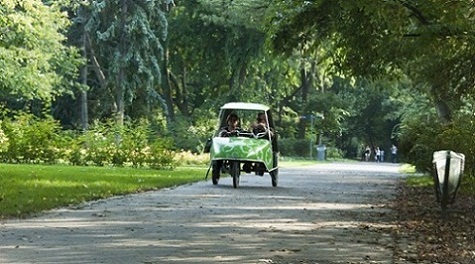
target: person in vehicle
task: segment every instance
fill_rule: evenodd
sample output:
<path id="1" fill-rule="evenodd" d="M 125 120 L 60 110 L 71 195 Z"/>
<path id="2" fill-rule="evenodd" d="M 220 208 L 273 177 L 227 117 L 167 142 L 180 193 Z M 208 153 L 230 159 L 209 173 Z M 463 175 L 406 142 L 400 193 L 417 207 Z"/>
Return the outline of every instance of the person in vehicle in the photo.
<path id="1" fill-rule="evenodd" d="M 237 136 L 241 131 L 241 130 L 238 125 L 239 125 L 239 118 L 237 114 L 232 113 L 226 118 L 226 122 L 227 126 L 223 127 L 220 131 L 218 135 L 220 137 L 228 137 Z M 214 162 L 212 173 L 217 177 L 215 178 L 219 178 L 221 169 L 223 165 L 223 160 L 218 160 Z"/>
<path id="2" fill-rule="evenodd" d="M 267 139 L 269 138 L 269 134 L 272 139 L 274 135 L 272 130 L 273 129 L 268 126 L 265 113 L 261 112 L 257 114 L 256 121 L 254 124 L 252 124 L 250 129 L 254 135 L 256 135 L 260 133 L 265 133 L 263 134 L 265 135 L 260 138 Z M 245 162 L 243 166 L 243 169 L 246 173 L 250 173 L 253 169 L 254 168 L 256 170 L 257 174 L 262 176 L 264 172 L 265 168 L 264 169 L 263 164 L 257 163 L 253 164 L 252 162 Z"/>
<path id="3" fill-rule="evenodd" d="M 250 130 L 255 134 L 262 133 L 267 132 L 265 133 L 270 133 L 271 138 L 273 136 L 273 132 L 271 128 L 269 127 L 267 123 L 265 113 L 263 112 L 259 112 L 256 118 L 256 122 L 252 125 Z"/>
<path id="4" fill-rule="evenodd" d="M 226 120 L 227 126 L 223 127 L 219 133 L 220 138 L 221 137 L 225 137 L 236 136 L 242 130 L 238 127 L 239 123 L 239 118 L 237 114 L 231 113 L 233 114 L 228 115 L 227 119 Z"/>

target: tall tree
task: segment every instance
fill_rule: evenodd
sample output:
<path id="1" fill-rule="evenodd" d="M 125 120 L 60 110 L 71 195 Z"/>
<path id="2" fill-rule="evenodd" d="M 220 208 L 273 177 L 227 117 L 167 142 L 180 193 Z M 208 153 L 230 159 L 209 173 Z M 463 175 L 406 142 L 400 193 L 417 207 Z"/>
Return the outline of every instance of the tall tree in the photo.
<path id="1" fill-rule="evenodd" d="M 89 52 L 93 66 L 103 94 L 108 94 L 113 100 L 111 104 L 111 110 L 115 115 L 118 124 L 123 124 L 126 109 L 138 98 L 142 99 L 142 105 L 150 106 L 163 100 L 162 96 L 157 92 L 161 77 L 160 64 L 163 58 L 163 43 L 167 33 L 167 21 L 162 8 L 163 1 L 159 0 L 152 1 L 142 0 L 137 1 L 125 0 L 110 0 L 106 1 L 90 1 L 90 8 L 91 14 L 86 25 L 86 29 L 89 40 Z"/>
<path id="2" fill-rule="evenodd" d="M 0 95 L 4 99 L 8 97 L 15 97 L 22 100 L 40 99 L 44 102 L 50 102 L 56 96 L 70 90 L 77 75 L 77 69 L 80 62 L 77 49 L 65 45 L 65 37 L 62 33 L 69 24 L 69 20 L 56 6 L 46 5 L 40 0 L 0 0 Z"/>

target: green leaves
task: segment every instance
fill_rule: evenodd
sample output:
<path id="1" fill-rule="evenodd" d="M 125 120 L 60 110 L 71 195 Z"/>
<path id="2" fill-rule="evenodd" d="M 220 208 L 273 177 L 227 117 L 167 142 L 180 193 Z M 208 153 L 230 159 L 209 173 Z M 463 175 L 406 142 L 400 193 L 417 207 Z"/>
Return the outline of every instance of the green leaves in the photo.
<path id="1" fill-rule="evenodd" d="M 441 0 L 419 1 L 392 0 L 388 1 L 365 0 L 361 1 L 329 0 L 319 0 L 310 2 L 292 1 L 278 1 L 274 12 L 270 14 L 268 36 L 271 48 L 288 53 L 294 49 L 303 49 L 316 50 L 323 41 L 330 41 L 333 47 L 334 65 L 347 74 L 375 79 L 380 77 L 397 76 L 402 72 L 408 76 L 417 87 L 430 87 L 430 96 L 438 105 L 451 111 L 458 109 L 461 105 L 461 99 L 464 95 L 474 93 L 471 89 L 475 80 L 475 75 L 472 64 L 475 53 L 473 32 L 475 32 L 474 16 L 475 8 L 470 1 L 445 1 Z M 443 97 L 446 107 L 440 103 Z M 450 116 L 450 112 L 443 115 Z"/>
<path id="2" fill-rule="evenodd" d="M 14 94 L 26 99 L 41 98 L 49 101 L 57 94 L 64 90 L 58 89 L 63 82 L 64 74 L 74 77 L 75 68 L 78 64 L 77 55 L 74 49 L 62 45 L 65 38 L 61 31 L 65 29 L 69 22 L 63 13 L 53 6 L 45 6 L 41 1 L 31 0 L 0 0 L 0 69 L 0 95 Z M 61 62 L 66 63 L 70 66 L 66 69 L 61 67 Z"/>
<path id="3" fill-rule="evenodd" d="M 123 116 L 126 107 L 134 106 L 138 108 L 148 108 L 157 104 L 156 99 L 158 95 L 155 90 L 160 83 L 162 72 L 159 65 L 163 61 L 165 40 L 167 33 L 168 24 L 165 17 L 165 13 L 161 10 L 161 1 L 142 1 L 117 0 L 113 1 L 93 1 L 89 7 L 85 7 L 85 30 L 90 40 L 87 47 L 92 53 L 97 66 L 104 75 L 107 84 L 96 88 L 99 94 L 103 94 L 106 96 L 100 96 L 102 100 L 109 101 L 113 97 L 117 106 L 116 112 Z M 108 91 L 112 88 L 112 94 Z"/>

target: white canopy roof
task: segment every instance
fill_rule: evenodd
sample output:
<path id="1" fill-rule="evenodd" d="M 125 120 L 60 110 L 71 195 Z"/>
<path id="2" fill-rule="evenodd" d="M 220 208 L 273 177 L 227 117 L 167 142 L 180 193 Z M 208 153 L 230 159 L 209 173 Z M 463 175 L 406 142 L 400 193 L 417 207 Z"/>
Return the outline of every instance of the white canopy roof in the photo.
<path id="1" fill-rule="evenodd" d="M 223 109 L 236 109 L 249 110 L 266 111 L 270 109 L 268 106 L 261 104 L 255 103 L 235 102 L 229 102 L 231 103 L 227 103 L 220 108 Z"/>

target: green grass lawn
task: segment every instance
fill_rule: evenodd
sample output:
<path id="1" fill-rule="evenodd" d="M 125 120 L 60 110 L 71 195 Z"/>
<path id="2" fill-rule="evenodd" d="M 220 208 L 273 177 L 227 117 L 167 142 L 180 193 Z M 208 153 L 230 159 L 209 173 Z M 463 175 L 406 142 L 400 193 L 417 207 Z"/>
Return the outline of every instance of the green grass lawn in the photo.
<path id="1" fill-rule="evenodd" d="M 78 204 L 82 202 L 119 195 L 175 186 L 182 184 L 203 180 L 206 173 L 207 167 L 180 167 L 172 171 L 125 168 L 63 166 L 59 165 L 26 165 L 0 164 L 0 219 L 22 217 L 46 210 L 63 206 Z"/>

